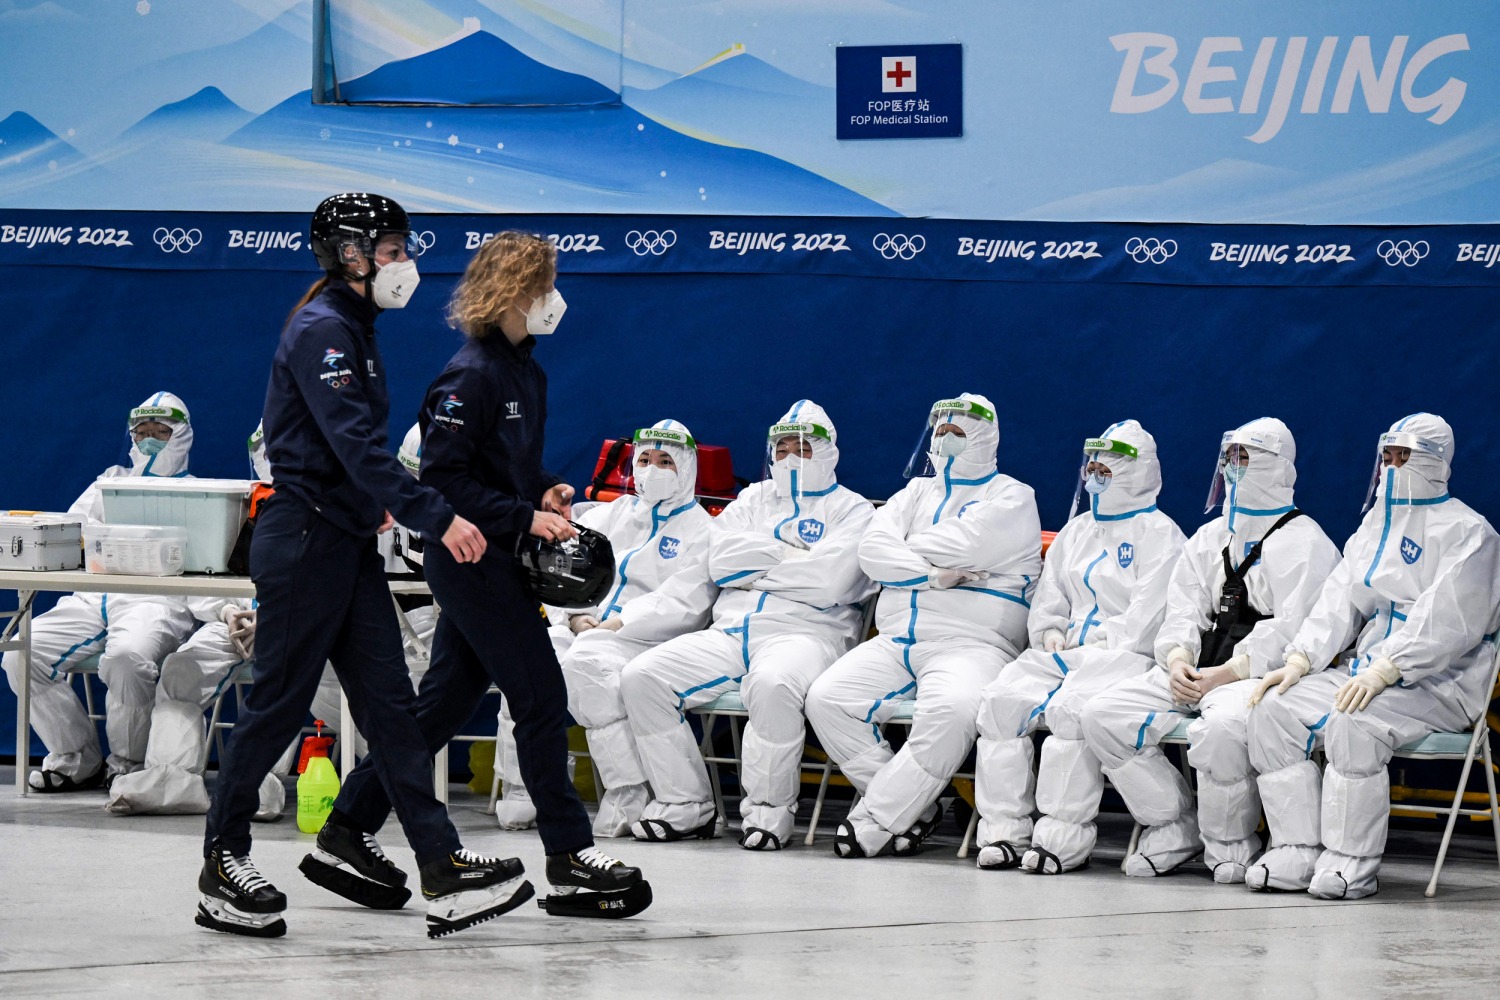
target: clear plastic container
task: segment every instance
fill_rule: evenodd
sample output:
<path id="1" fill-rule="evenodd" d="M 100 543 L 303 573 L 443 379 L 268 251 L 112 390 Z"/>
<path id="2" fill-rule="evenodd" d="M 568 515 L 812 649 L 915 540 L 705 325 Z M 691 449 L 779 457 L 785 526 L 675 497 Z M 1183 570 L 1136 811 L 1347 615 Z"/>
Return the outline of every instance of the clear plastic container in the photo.
<path id="1" fill-rule="evenodd" d="M 171 526 L 91 524 L 83 527 L 84 558 L 85 568 L 89 573 L 152 576 L 178 576 L 184 571 L 187 542 L 187 529 Z"/>

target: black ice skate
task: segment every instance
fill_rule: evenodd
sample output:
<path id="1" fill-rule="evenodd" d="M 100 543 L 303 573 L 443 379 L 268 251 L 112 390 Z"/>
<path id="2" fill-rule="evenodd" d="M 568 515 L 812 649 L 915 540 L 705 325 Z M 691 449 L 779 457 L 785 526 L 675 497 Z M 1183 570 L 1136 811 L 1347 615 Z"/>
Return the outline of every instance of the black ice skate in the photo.
<path id="1" fill-rule="evenodd" d="M 516 908 L 534 895 L 533 885 L 523 878 L 524 867 L 518 858 L 500 859 L 487 857 L 462 849 L 446 857 L 421 867 L 422 894 L 428 902 L 428 938 L 442 937 L 496 917 Z"/>
<path id="2" fill-rule="evenodd" d="M 208 851 L 198 883 L 202 895 L 195 920 L 198 925 L 223 932 L 259 937 L 278 937 L 285 934 L 286 928 L 282 915 L 286 908 L 286 897 L 258 872 L 248 856 L 236 856 L 215 841 Z"/>
<path id="3" fill-rule="evenodd" d="M 330 816 L 318 834 L 316 850 L 304 857 L 298 868 L 310 881 L 357 904 L 374 909 L 401 909 L 410 897 L 412 892 L 405 887 L 407 875 L 386 857 L 373 836 L 358 830 Z"/>
<path id="4" fill-rule="evenodd" d="M 579 851 L 548 856 L 546 874 L 554 893 L 539 900 L 538 904 L 550 915 L 625 919 L 643 911 L 653 903 L 650 885 L 642 878 L 640 869 L 627 866 L 591 845 Z"/>

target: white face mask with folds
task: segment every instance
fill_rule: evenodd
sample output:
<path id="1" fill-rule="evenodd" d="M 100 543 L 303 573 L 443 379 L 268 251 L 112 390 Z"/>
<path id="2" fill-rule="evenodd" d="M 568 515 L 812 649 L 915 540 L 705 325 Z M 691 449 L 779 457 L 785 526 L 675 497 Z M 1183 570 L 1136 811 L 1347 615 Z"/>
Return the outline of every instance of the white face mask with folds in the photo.
<path id="1" fill-rule="evenodd" d="M 553 334 L 567 307 L 564 297 L 555 288 L 542 296 L 534 300 L 526 313 L 526 326 L 528 334 L 532 336 L 541 336 Z"/>
<path id="2" fill-rule="evenodd" d="M 420 281 L 420 277 L 415 261 L 407 260 L 383 265 L 371 280 L 371 294 L 375 305 L 382 309 L 402 309 L 408 304 Z"/>
<path id="3" fill-rule="evenodd" d="M 670 499 L 676 494 L 678 486 L 678 471 L 651 464 L 636 468 L 634 476 L 635 493 L 644 501 L 653 505 Z"/>

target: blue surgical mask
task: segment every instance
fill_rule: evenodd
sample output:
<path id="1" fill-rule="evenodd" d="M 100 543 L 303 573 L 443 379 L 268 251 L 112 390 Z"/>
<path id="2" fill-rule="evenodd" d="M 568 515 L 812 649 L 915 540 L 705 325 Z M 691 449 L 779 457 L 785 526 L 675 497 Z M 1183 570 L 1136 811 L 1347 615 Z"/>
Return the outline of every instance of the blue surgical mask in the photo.
<path id="1" fill-rule="evenodd" d="M 1224 477 L 1227 482 L 1233 484 L 1237 484 L 1244 478 L 1248 471 L 1248 465 L 1227 464 L 1224 469 Z"/>
<path id="2" fill-rule="evenodd" d="M 1096 496 L 1103 493 L 1109 488 L 1112 478 L 1097 474 L 1090 474 L 1085 478 L 1084 485 L 1084 489 L 1089 493 Z"/>
<path id="3" fill-rule="evenodd" d="M 933 444 L 933 453 L 941 458 L 955 458 L 962 454 L 967 448 L 967 437 L 952 432 L 935 438 Z"/>
<path id="4" fill-rule="evenodd" d="M 146 437 L 135 443 L 136 449 L 145 456 L 150 457 L 157 455 L 167 446 L 168 441 L 152 437 Z"/>

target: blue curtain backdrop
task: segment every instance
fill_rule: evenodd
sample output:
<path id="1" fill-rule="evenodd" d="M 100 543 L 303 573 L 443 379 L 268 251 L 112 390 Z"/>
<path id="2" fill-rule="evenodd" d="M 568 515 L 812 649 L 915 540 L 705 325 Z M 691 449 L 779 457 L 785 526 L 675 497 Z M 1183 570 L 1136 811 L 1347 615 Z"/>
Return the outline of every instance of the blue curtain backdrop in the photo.
<path id="1" fill-rule="evenodd" d="M 1165 482 L 1160 506 L 1190 532 L 1205 520 L 1202 507 L 1220 431 L 1261 415 L 1280 416 L 1298 437 L 1298 503 L 1341 544 L 1356 526 L 1379 432 L 1405 413 L 1426 409 L 1446 416 L 1458 436 L 1452 492 L 1493 520 L 1500 516 L 1500 484 L 1482 470 L 1500 445 L 1494 396 L 1497 292 L 1491 287 L 1301 286 L 913 279 L 798 273 L 564 273 L 558 283 L 570 306 L 559 332 L 536 353 L 550 377 L 547 463 L 578 487 L 587 482 L 601 440 L 669 415 L 688 424 L 701 442 L 731 446 L 739 476 L 760 477 L 765 428 L 799 397 L 824 404 L 839 428 L 841 482 L 874 498 L 892 494 L 929 403 L 965 390 L 987 394 L 997 405 L 1002 434 L 1000 468 L 1036 488 L 1044 528 L 1061 527 L 1071 498 L 1081 441 L 1119 418 L 1137 417 L 1157 437 Z M 269 362 L 284 315 L 316 274 L 289 270 L 123 270 L 95 266 L 7 266 L 0 296 L 6 343 L 11 444 L 0 472 L 0 507 L 64 509 L 100 471 L 121 459 L 126 410 L 159 388 L 177 392 L 190 406 L 196 433 L 192 470 L 197 476 L 245 476 L 245 439 L 259 418 Z M 424 388 L 460 343 L 440 317 L 456 276 L 429 271 L 410 309 L 384 314 L 379 325 L 392 394 L 392 442 L 413 422 Z M 0 693 L 0 754 L 13 740 L 14 700 Z"/>

